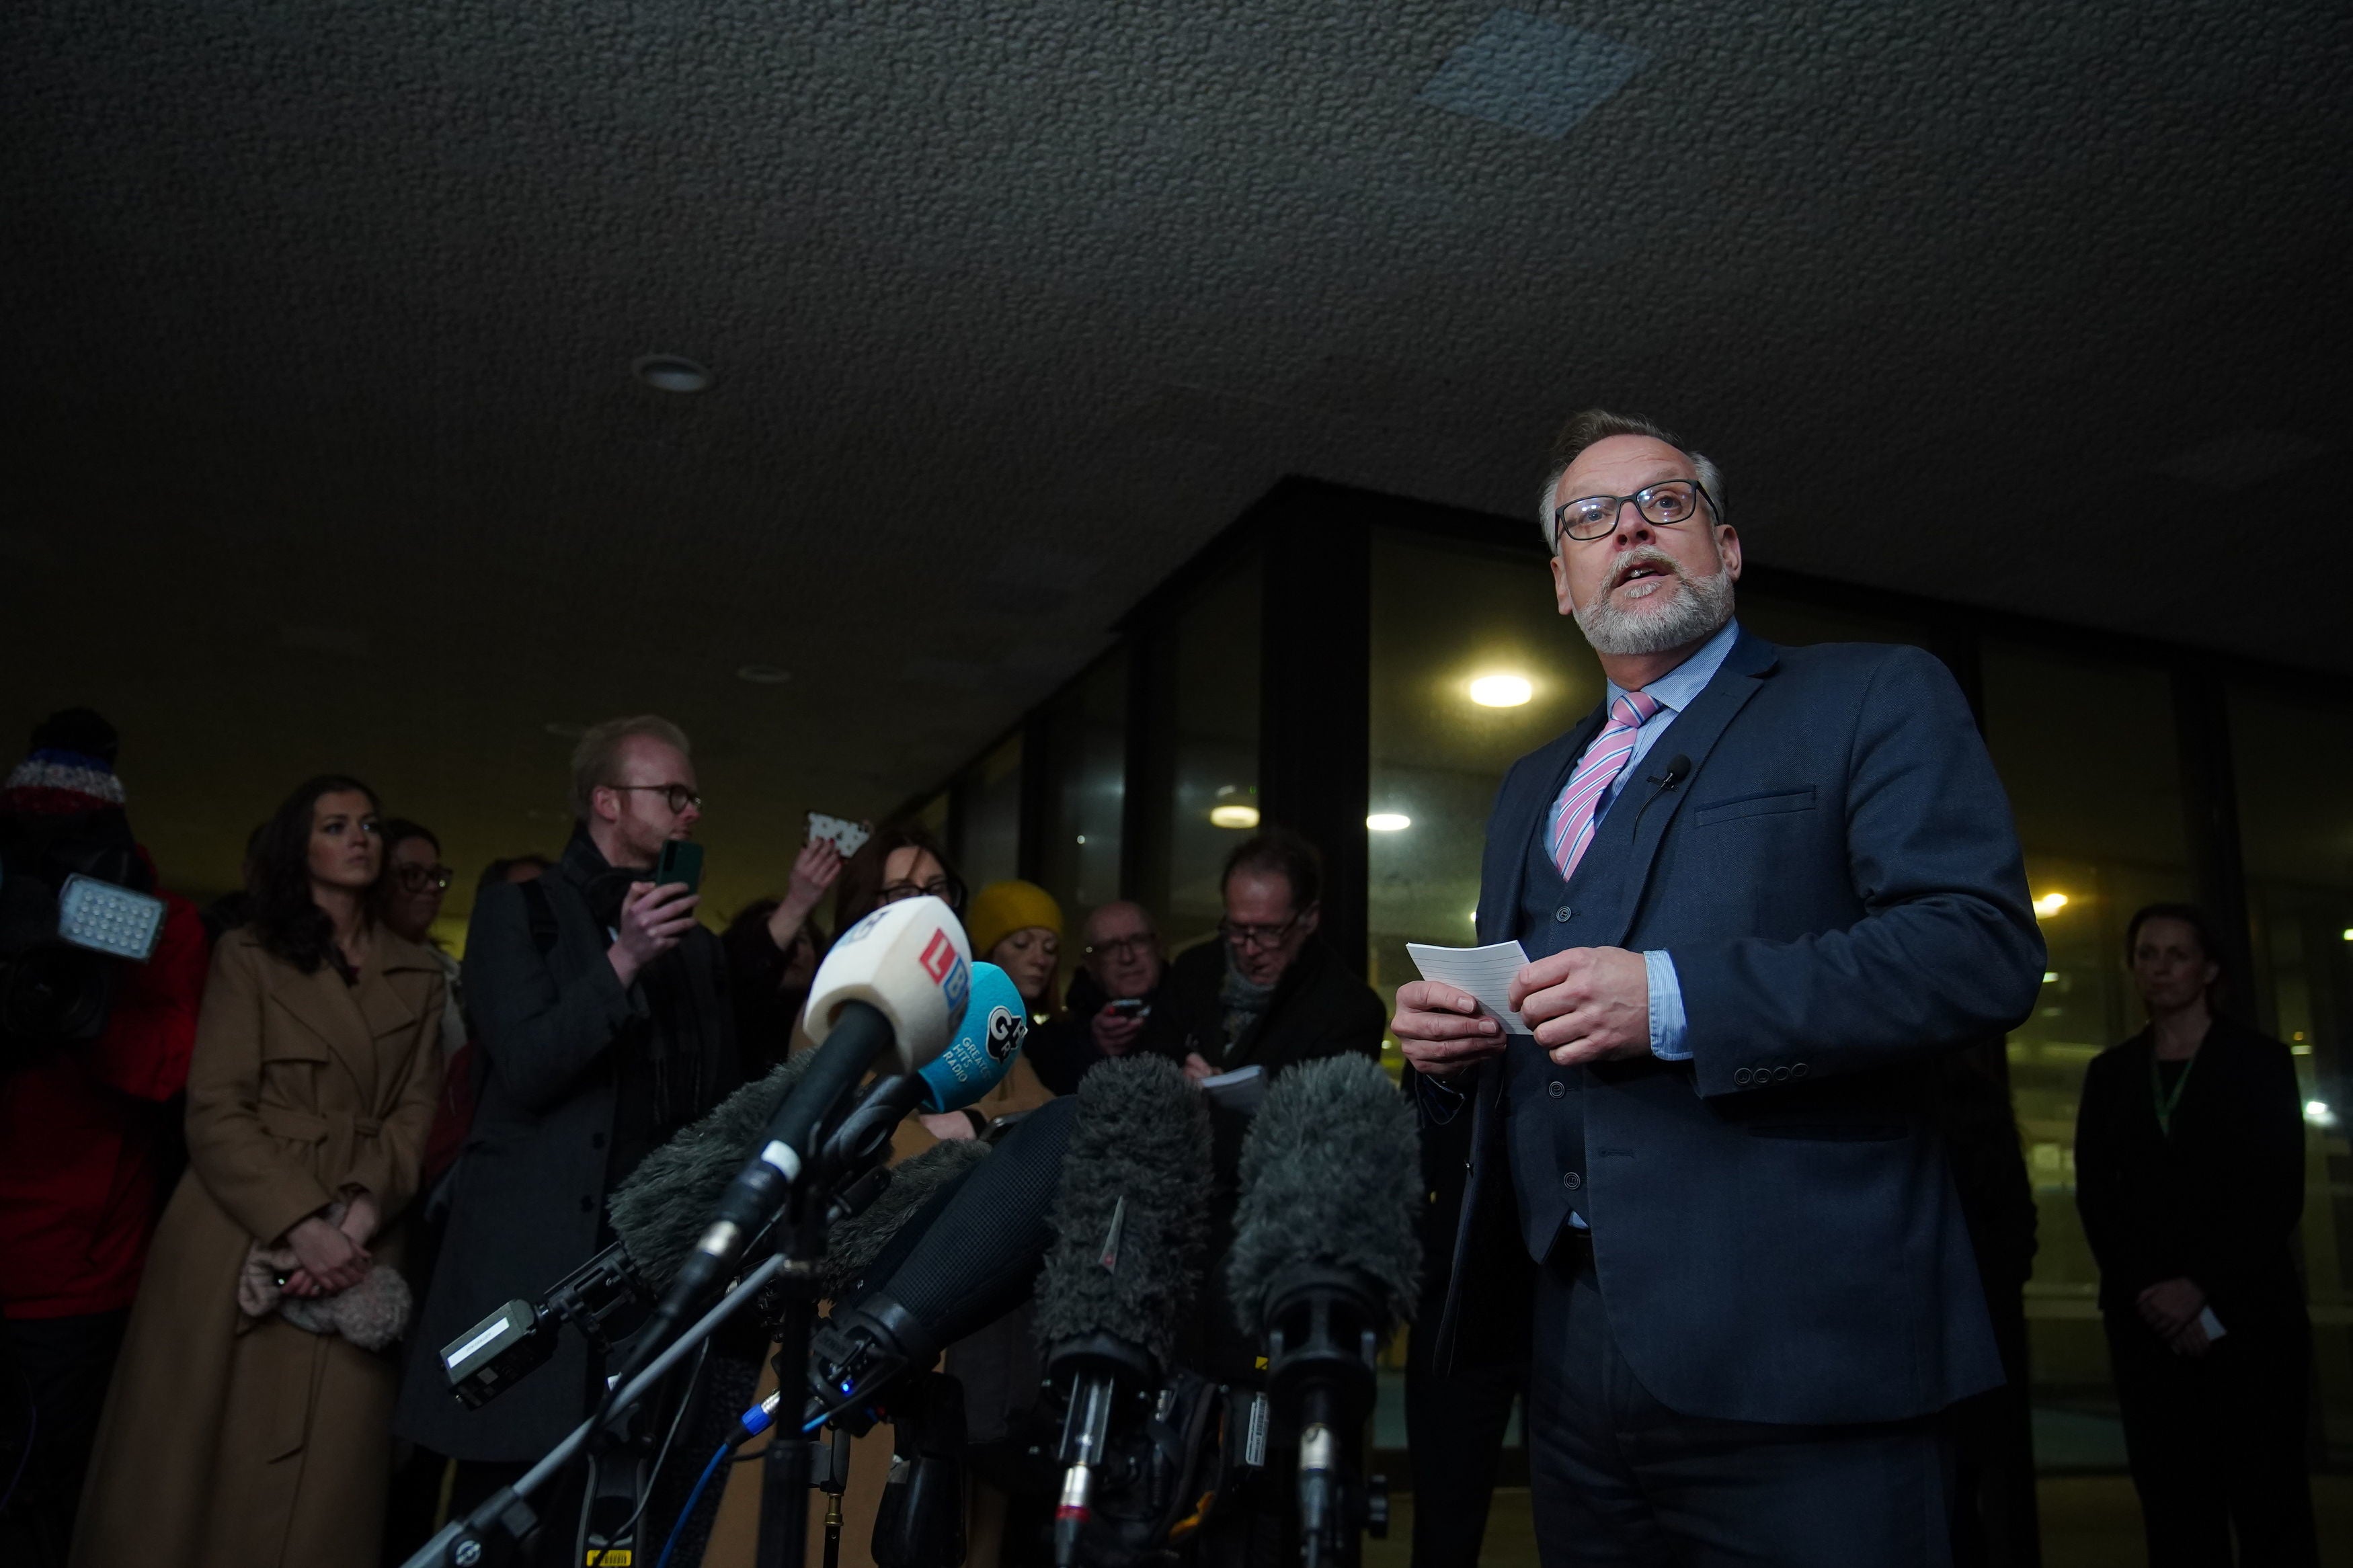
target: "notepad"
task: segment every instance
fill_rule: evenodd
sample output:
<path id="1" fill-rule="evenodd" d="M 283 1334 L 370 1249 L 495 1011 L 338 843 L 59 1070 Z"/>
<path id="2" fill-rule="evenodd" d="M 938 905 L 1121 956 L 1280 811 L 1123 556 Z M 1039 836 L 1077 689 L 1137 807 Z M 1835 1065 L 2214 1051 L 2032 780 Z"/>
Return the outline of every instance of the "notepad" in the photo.
<path id="1" fill-rule="evenodd" d="M 1265 1076 L 1261 1065 L 1254 1064 L 1238 1069 L 1201 1079 L 1198 1086 L 1218 1106 L 1245 1114 L 1254 1113 L 1262 1102 L 1265 1095 Z"/>
<path id="2" fill-rule="evenodd" d="M 1425 979 L 1438 981 L 1471 994 L 1512 1033 L 1531 1035 L 1533 1031 L 1506 1002 L 1510 982 L 1530 961 L 1517 940 L 1468 949 L 1408 942 L 1407 950 Z"/>

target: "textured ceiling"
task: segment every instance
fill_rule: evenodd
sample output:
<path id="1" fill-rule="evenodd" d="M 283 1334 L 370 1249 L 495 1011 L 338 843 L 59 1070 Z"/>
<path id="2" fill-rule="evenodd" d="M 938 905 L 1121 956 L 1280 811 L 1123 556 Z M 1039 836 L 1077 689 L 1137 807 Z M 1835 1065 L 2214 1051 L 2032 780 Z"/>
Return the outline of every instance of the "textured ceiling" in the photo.
<path id="1" fill-rule="evenodd" d="M 1101 647 L 1115 616 L 1286 471 L 1522 515 L 1547 437 L 1567 407 L 1599 400 L 1654 412 L 1717 454 L 1753 553 L 1783 567 L 2348 670 L 2344 432 L 2353 383 L 2344 258 L 2352 250 L 2353 30 L 2341 5 L 2118 0 L 2070 4 L 359 4 L 16 0 L 0 10 L 0 279 L 6 303 L 4 737 L 55 702 L 96 700 L 120 719 L 139 821 L 180 881 L 221 886 L 245 827 L 312 767 L 350 766 L 448 832 L 460 862 L 557 837 L 564 723 L 656 707 L 698 735 L 720 901 L 768 882 L 803 808 L 872 813 L 931 781 Z M 713 388 L 681 398 L 634 381 L 631 361 L 659 350 L 706 362 Z M 746 661 L 791 670 L 778 686 L 735 679 Z"/>

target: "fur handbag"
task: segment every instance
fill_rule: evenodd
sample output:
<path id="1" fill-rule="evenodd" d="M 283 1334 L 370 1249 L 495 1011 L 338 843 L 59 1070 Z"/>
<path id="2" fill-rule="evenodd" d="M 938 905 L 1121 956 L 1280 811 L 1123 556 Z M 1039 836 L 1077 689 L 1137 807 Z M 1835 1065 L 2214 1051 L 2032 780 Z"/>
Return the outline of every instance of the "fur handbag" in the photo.
<path id="1" fill-rule="evenodd" d="M 250 1246 L 237 1283 L 238 1307 L 249 1318 L 261 1319 L 275 1311 L 291 1325 L 316 1334 L 339 1334 L 365 1351 L 383 1351 L 404 1335 L 413 1312 L 413 1296 L 397 1268 L 371 1267 L 358 1285 L 325 1297 L 301 1298 L 286 1296 L 279 1279 L 301 1266 L 291 1247 L 269 1248 L 257 1242 Z M 326 1211 L 329 1223 L 339 1223 L 346 1208 L 339 1202 Z"/>

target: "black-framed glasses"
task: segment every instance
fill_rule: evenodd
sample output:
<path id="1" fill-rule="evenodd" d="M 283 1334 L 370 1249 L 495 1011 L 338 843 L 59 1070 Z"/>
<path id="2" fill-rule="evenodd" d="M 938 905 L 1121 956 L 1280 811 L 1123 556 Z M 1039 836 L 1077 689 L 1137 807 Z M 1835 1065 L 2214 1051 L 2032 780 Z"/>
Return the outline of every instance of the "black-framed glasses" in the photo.
<path id="1" fill-rule="evenodd" d="M 954 911 L 961 913 L 966 890 L 956 878 L 943 876 L 923 883 L 907 880 L 886 882 L 878 891 L 878 906 L 926 896 L 941 899 Z"/>
<path id="2" fill-rule="evenodd" d="M 1296 928 L 1306 911 L 1302 910 L 1278 924 L 1253 925 L 1238 923 L 1229 920 L 1220 920 L 1217 927 L 1219 936 L 1227 942 L 1237 947 L 1262 951 L 1280 946 Z"/>
<path id="3" fill-rule="evenodd" d="M 455 872 L 449 868 L 438 864 L 427 866 L 410 864 L 396 867 L 395 874 L 400 885 L 408 891 L 420 892 L 429 888 L 445 892 L 451 884 Z"/>
<path id="4" fill-rule="evenodd" d="M 1657 526 L 1672 526 L 1686 522 L 1697 514 L 1703 500 L 1712 512 L 1715 504 L 1697 480 L 1671 479 L 1626 496 L 1598 495 L 1568 500 L 1554 510 L 1555 548 L 1563 537 L 1578 542 L 1595 541 L 1614 531 L 1623 506 L 1631 501 L 1644 520 Z"/>
<path id="5" fill-rule="evenodd" d="M 661 794 L 673 815 L 681 815 L 690 808 L 700 810 L 703 798 L 689 785 L 674 783 L 666 784 L 610 784 L 604 786 L 617 791 L 650 791 Z"/>
<path id="6" fill-rule="evenodd" d="M 1151 932 L 1107 941 L 1098 944 L 1089 944 L 1082 950 L 1087 957 L 1110 956 L 1127 961 L 1156 948 L 1158 938 Z"/>

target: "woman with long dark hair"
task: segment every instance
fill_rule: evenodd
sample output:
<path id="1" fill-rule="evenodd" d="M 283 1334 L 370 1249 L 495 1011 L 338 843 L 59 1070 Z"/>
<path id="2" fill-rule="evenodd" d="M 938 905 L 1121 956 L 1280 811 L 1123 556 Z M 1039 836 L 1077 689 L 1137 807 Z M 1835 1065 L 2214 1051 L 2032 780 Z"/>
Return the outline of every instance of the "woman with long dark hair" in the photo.
<path id="1" fill-rule="evenodd" d="M 2305 1140 L 2296 1074 L 2288 1047 L 2220 1012 L 2223 950 L 2207 916 L 2191 905 L 2161 903 L 2138 910 L 2126 927 L 2126 960 L 2148 1015 L 2148 1027 L 2093 1060 L 2083 1082 L 2076 1142 L 2076 1203 L 2101 1272 L 2100 1295 L 2129 1462 L 2139 1496 L 2152 1568 L 2228 1568 L 2234 1532 L 2242 1563 L 2314 1564 L 2317 1550 L 2304 1455 L 2310 1329 L 2294 1249 L 2305 1186 Z"/>
<path id="2" fill-rule="evenodd" d="M 330 774 L 305 782 L 277 811 L 258 843 L 252 921 L 224 937 L 215 954 L 190 1071 L 186 1128 L 191 1162 L 160 1225 L 104 1414 L 73 1555 L 79 1568 L 162 1568 L 232 1563 L 305 1568 L 372 1568 L 379 1557 L 397 1367 L 382 1352 L 406 1328 L 409 1301 L 398 1273 L 402 1213 L 412 1194 L 437 1089 L 444 974 L 432 952 L 395 933 L 376 918 L 385 861 L 376 796 L 355 779 Z"/>

